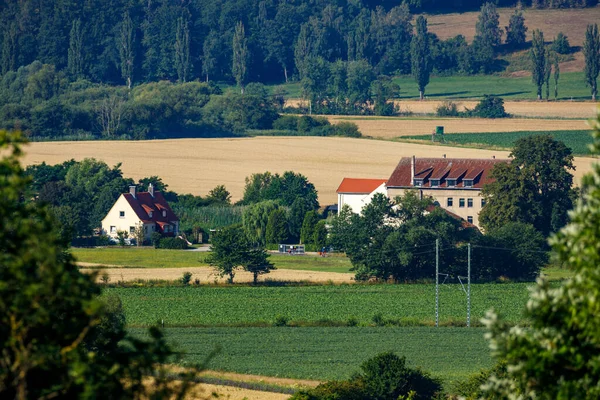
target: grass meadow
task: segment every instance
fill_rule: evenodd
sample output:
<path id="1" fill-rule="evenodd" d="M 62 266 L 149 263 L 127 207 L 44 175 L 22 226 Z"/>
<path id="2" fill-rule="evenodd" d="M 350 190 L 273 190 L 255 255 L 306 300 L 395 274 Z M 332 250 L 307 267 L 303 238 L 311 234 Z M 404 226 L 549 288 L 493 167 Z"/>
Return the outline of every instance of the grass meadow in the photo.
<path id="1" fill-rule="evenodd" d="M 161 321 L 168 327 L 203 327 L 226 326 L 234 327 L 287 325 L 292 326 L 395 325 L 408 326 L 433 326 L 435 319 L 435 284 L 352 284 L 348 285 L 295 286 L 276 287 L 266 286 L 204 286 L 172 287 L 106 288 L 104 293 L 121 297 L 129 326 L 138 327 L 149 326 Z M 473 284 L 471 292 L 472 304 L 471 324 L 476 326 L 490 308 L 498 309 L 509 323 L 527 323 L 522 314 L 528 298 L 530 283 L 507 283 L 503 284 Z M 466 296 L 459 284 L 447 284 L 440 287 L 440 324 L 447 326 L 464 326 L 466 322 Z"/>
<path id="2" fill-rule="evenodd" d="M 532 135 L 546 134 L 550 135 L 557 140 L 562 141 L 567 146 L 571 148 L 574 154 L 579 155 L 590 155 L 589 145 L 593 142 L 588 130 L 574 130 L 572 131 L 548 131 L 544 132 L 528 131 L 506 132 L 474 133 L 456 133 L 445 135 L 445 145 L 453 147 L 458 146 L 465 146 L 491 148 L 512 149 L 515 143 L 518 139 Z M 431 135 L 415 135 L 411 136 L 405 136 L 401 139 L 420 140 L 431 143 Z M 436 142 L 436 145 L 441 143 Z"/>
<path id="3" fill-rule="evenodd" d="M 485 330 L 481 328 L 379 327 L 313 327 L 291 328 L 287 327 L 265 328 L 256 327 L 236 328 L 165 328 L 167 339 L 186 352 L 182 362 L 194 363 L 202 362 L 214 348 L 220 347 L 220 351 L 208 364 L 209 369 L 241 373 L 290 378 L 323 380 L 348 378 L 359 369 L 361 363 L 381 352 L 393 351 L 406 357 L 410 365 L 419 366 L 444 380 L 446 385 L 492 365 L 489 349 L 483 335 Z M 142 336 L 146 334 L 143 329 L 130 329 L 135 335 Z"/>

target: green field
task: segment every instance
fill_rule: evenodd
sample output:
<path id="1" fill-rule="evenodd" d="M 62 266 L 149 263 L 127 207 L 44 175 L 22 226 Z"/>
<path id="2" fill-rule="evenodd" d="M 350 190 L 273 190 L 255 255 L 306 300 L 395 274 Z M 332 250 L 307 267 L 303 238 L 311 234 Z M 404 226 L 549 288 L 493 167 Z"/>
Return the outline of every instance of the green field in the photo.
<path id="1" fill-rule="evenodd" d="M 557 140 L 561 141 L 571 148 L 574 154 L 581 155 L 589 155 L 590 151 L 588 146 L 592 143 L 592 139 L 588 130 L 575 130 L 571 131 L 554 131 L 542 132 L 528 131 L 506 132 L 480 133 L 455 133 L 445 135 L 445 145 L 452 146 L 484 147 L 512 149 L 516 140 L 531 135 L 548 134 Z M 431 143 L 431 135 L 417 135 L 413 136 L 405 136 L 400 139 L 402 140 L 408 139 L 413 140 L 422 140 Z M 436 141 L 436 145 L 441 144 Z"/>
<path id="2" fill-rule="evenodd" d="M 510 77 L 495 75 L 475 75 L 473 76 L 431 76 L 430 82 L 426 89 L 426 97 L 436 99 L 476 99 L 481 98 L 486 94 L 494 94 L 505 99 L 518 100 L 536 100 L 536 88 L 532 82 L 530 76 L 520 77 Z M 591 100 L 591 90 L 585 86 L 582 72 L 561 73 L 559 83 L 559 100 Z M 417 85 L 412 76 L 395 77 L 394 82 L 400 85 L 400 99 L 419 99 L 419 93 Z M 295 82 L 282 85 L 287 91 L 287 98 L 301 98 L 301 87 L 299 83 Z M 277 85 L 273 85 L 268 87 L 272 91 Z"/>
<path id="3" fill-rule="evenodd" d="M 129 326 L 148 326 L 163 320 L 166 326 L 262 326 L 273 325 L 278 317 L 285 317 L 290 325 L 344 325 L 352 318 L 360 325 L 373 325 L 374 316 L 379 314 L 384 322 L 392 320 L 392 324 L 413 325 L 434 325 L 435 286 L 431 284 L 395 285 L 370 285 L 291 286 L 283 287 L 250 287 L 246 286 L 214 287 L 207 286 L 193 287 L 107 288 L 104 293 L 117 295 L 122 299 Z M 496 308 L 511 323 L 524 322 L 522 314 L 529 295 L 528 288 L 532 284 L 520 283 L 504 284 L 472 284 L 472 320 L 475 325 L 491 307 Z M 440 286 L 440 324 L 464 325 L 466 318 L 466 297 L 457 284 Z"/>
<path id="4" fill-rule="evenodd" d="M 164 268 L 209 266 L 206 262 L 207 252 L 200 252 L 185 250 L 166 250 L 162 249 L 127 247 L 123 248 L 117 247 L 107 248 L 73 248 L 72 253 L 78 261 L 106 265 L 115 265 L 127 267 L 148 268 Z M 321 257 L 311 254 L 292 256 L 285 254 L 271 254 L 270 261 L 279 269 L 288 269 L 331 272 L 350 272 L 351 264 L 347 257 L 336 255 L 331 255 L 327 257 Z"/>
<path id="5" fill-rule="evenodd" d="M 485 329 L 481 328 L 377 327 L 308 327 L 296 328 L 283 327 L 275 328 L 165 328 L 168 339 L 187 354 L 183 362 L 200 362 L 218 345 L 222 351 L 209 363 L 208 368 L 234 372 L 301 379 L 345 379 L 358 370 L 361 363 L 379 353 L 390 350 L 407 357 L 409 364 L 421 367 L 448 383 L 461 379 L 483 368 L 489 368 L 492 363 L 487 343 L 483 336 Z M 140 329 L 131 329 L 135 335 L 144 336 L 144 331 Z"/>

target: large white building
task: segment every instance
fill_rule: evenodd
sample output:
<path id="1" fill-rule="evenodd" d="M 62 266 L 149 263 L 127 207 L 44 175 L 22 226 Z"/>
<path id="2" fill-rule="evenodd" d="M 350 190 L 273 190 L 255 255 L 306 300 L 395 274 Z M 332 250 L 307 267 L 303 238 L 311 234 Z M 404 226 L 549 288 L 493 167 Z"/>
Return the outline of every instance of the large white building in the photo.
<path id="1" fill-rule="evenodd" d="M 370 203 L 373 196 L 377 193 L 387 194 L 385 184 L 388 179 L 368 179 L 344 178 L 337 190 L 338 198 L 338 211 L 341 210 L 344 205 L 348 205 L 354 213 L 360 213 L 365 205 Z"/>

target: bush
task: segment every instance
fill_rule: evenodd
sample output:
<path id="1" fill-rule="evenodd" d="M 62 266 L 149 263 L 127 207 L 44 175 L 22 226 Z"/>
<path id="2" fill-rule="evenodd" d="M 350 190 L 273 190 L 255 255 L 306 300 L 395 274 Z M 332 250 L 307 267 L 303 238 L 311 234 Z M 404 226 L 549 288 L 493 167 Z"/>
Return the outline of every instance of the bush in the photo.
<path id="1" fill-rule="evenodd" d="M 556 53 L 563 54 L 569 54 L 571 50 L 570 45 L 570 44 L 566 35 L 565 35 L 561 32 L 559 32 L 557 36 L 554 40 L 552 44 L 552 51 L 553 49 Z"/>
<path id="2" fill-rule="evenodd" d="M 151 242 L 154 247 L 158 249 L 160 246 L 160 240 L 162 239 L 162 235 L 158 232 L 153 232 L 151 235 Z"/>
<path id="3" fill-rule="evenodd" d="M 166 237 L 168 238 L 164 238 L 160 239 L 158 248 L 163 249 L 186 249 L 188 248 L 187 243 L 183 240 L 179 238 L 174 238 Z"/>
<path id="4" fill-rule="evenodd" d="M 507 367 L 505 362 L 499 362 L 491 369 L 484 369 L 474 374 L 470 375 L 467 379 L 457 382 L 452 389 L 453 395 L 458 395 L 467 400 L 473 400 L 483 398 L 485 394 L 481 389 L 482 385 L 487 383 L 490 377 L 494 376 L 498 378 L 507 378 Z"/>
<path id="5" fill-rule="evenodd" d="M 299 391 L 288 400 L 364 400 L 369 398 L 362 387 L 360 382 L 348 380 L 344 381 L 330 381 L 323 383 L 312 389 Z"/>
<path id="6" fill-rule="evenodd" d="M 349 122 L 339 122 L 333 126 L 333 131 L 335 136 L 339 136 L 357 138 L 362 137 L 362 135 L 358 129 L 358 127 L 355 123 Z"/>
<path id="7" fill-rule="evenodd" d="M 289 319 L 288 317 L 280 315 L 276 316 L 274 323 L 272 324 L 277 327 L 283 327 L 288 325 Z"/>
<path id="8" fill-rule="evenodd" d="M 468 112 L 468 115 L 483 118 L 502 118 L 510 116 L 506 112 L 504 106 L 502 98 L 492 95 L 484 95 L 484 97 L 477 105 L 472 111 Z"/>
<path id="9" fill-rule="evenodd" d="M 451 101 L 445 101 L 441 103 L 436 107 L 436 115 L 442 117 L 449 117 L 447 116 L 455 117 L 459 116 L 459 113 L 457 104 Z"/>
<path id="10" fill-rule="evenodd" d="M 285 116 L 281 116 L 273 122 L 273 130 L 281 130 L 298 131 L 298 125 L 299 117 L 293 116 L 283 115 Z"/>
<path id="11" fill-rule="evenodd" d="M 191 282 L 192 273 L 190 272 L 184 272 L 181 279 L 181 283 L 186 286 Z"/>

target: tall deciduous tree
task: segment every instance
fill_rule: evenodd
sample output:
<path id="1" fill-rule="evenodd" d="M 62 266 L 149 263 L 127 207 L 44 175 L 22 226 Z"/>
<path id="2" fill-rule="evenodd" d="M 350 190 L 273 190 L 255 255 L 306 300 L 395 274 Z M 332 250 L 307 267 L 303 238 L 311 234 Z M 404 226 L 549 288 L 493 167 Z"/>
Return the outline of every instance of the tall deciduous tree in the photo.
<path id="1" fill-rule="evenodd" d="M 207 82 L 209 82 L 209 77 L 217 72 L 217 55 L 219 44 L 218 39 L 214 31 L 210 31 L 203 44 L 202 70 Z"/>
<path id="2" fill-rule="evenodd" d="M 417 83 L 419 90 L 420 99 L 423 100 L 426 86 L 428 85 L 431 71 L 431 56 L 429 46 L 429 41 L 427 25 L 427 19 L 421 15 L 417 18 L 416 25 L 416 34 L 413 38 L 411 44 L 411 51 L 412 73 Z"/>
<path id="3" fill-rule="evenodd" d="M 273 210 L 269 216 L 266 229 L 266 244 L 278 244 L 287 242 L 288 236 L 288 230 L 286 212 L 282 207 L 277 209 Z"/>
<path id="4" fill-rule="evenodd" d="M 131 89 L 133 82 L 133 73 L 135 53 L 135 31 L 132 20 L 128 11 L 126 11 L 123 15 L 118 35 L 116 41 L 119 52 L 121 76 L 126 82 L 128 89 Z"/>
<path id="5" fill-rule="evenodd" d="M 233 38 L 233 58 L 232 73 L 236 80 L 237 85 L 240 87 L 242 95 L 244 92 L 244 87 L 246 83 L 248 72 L 247 70 L 248 66 L 248 59 L 249 57 L 247 40 L 243 23 L 240 21 L 236 26 Z"/>
<path id="6" fill-rule="evenodd" d="M 562 143 L 547 135 L 536 135 L 520 139 L 516 142 L 511 156 L 513 160 L 509 163 L 498 164 L 491 172 L 496 181 L 483 187 L 482 195 L 486 200 L 486 206 L 481 210 L 480 221 L 485 230 L 498 228 L 509 222 L 521 222 L 533 224 L 545 236 L 560 229 L 567 222 L 567 211 L 572 208 L 575 193 L 572 187 L 573 177 L 569 171 L 574 169 L 572 151 Z"/>
<path id="7" fill-rule="evenodd" d="M 179 82 L 186 82 L 189 76 L 190 64 L 190 39 L 189 24 L 187 20 L 180 16 L 177 21 L 175 44 L 175 62 Z"/>
<path id="8" fill-rule="evenodd" d="M 525 25 L 525 20 L 522 13 L 521 9 L 516 9 L 509 21 L 509 25 L 505 27 L 506 33 L 506 44 L 515 47 L 521 46 L 525 43 L 526 37 L 526 33 L 528 29 Z"/>
<path id="9" fill-rule="evenodd" d="M 226 227 L 212 235 L 211 240 L 211 251 L 206 261 L 218 270 L 221 276 L 228 276 L 228 282 L 232 284 L 237 270 L 243 266 L 246 261 L 246 254 L 250 247 L 249 243 L 243 228 L 239 225 L 235 225 Z"/>
<path id="10" fill-rule="evenodd" d="M 476 36 L 480 38 L 481 41 L 487 45 L 494 46 L 500 45 L 503 32 L 499 25 L 499 16 L 495 4 L 491 2 L 487 2 L 482 5 L 476 26 Z"/>
<path id="11" fill-rule="evenodd" d="M 530 50 L 530 55 L 532 63 L 532 80 L 537 88 L 537 96 L 538 100 L 542 100 L 542 90 L 545 80 L 546 52 L 544 44 L 544 38 L 543 33 L 539 29 L 533 30 L 532 42 L 532 46 Z"/>
<path id="12" fill-rule="evenodd" d="M 75 79 L 81 78 L 84 72 L 83 35 L 82 24 L 80 19 L 75 19 L 72 23 L 69 39 L 68 60 L 68 70 L 71 77 Z"/>
<path id="13" fill-rule="evenodd" d="M 596 100 L 597 92 L 597 80 L 600 70 L 600 38 L 597 24 L 591 25 L 591 24 L 587 26 L 583 49 L 585 60 L 584 74 L 586 85 L 591 88 L 592 100 Z"/>
<path id="14" fill-rule="evenodd" d="M 554 99 L 557 100 L 558 96 L 558 84 L 560 76 L 560 74 L 559 59 L 557 54 L 556 53 L 553 61 L 554 77 Z"/>
<path id="15" fill-rule="evenodd" d="M 600 218 L 600 166 L 595 164 L 591 174 L 583 179 L 583 196 L 572 213 L 569 225 L 550 240 L 558 261 L 575 271 L 574 277 L 565 281 L 558 287 L 540 279 L 532 292 L 526 310 L 529 326 L 525 329 L 504 322 L 493 312 L 489 312 L 486 319 L 494 357 L 507 362 L 507 377 L 494 377 L 486 385 L 486 398 L 516 398 L 561 399 L 595 399 L 600 397 L 600 372 L 597 367 L 600 342 L 600 316 L 596 299 L 600 296 L 600 251 L 600 234 L 598 229 Z M 594 152 L 600 155 L 600 120 L 596 119 L 594 130 Z"/>
<path id="16" fill-rule="evenodd" d="M 250 249 L 245 256 L 243 267 L 246 271 L 253 274 L 253 283 L 256 284 L 258 283 L 258 276 L 269 273 L 272 270 L 276 269 L 275 267 L 268 259 L 270 255 L 266 251 L 263 247 L 256 247 Z"/>
<path id="17" fill-rule="evenodd" d="M 546 92 L 545 99 L 549 101 L 550 91 L 550 82 L 552 71 L 552 59 L 554 58 L 548 48 L 546 48 L 545 55 L 544 73 L 544 77 Z"/>

